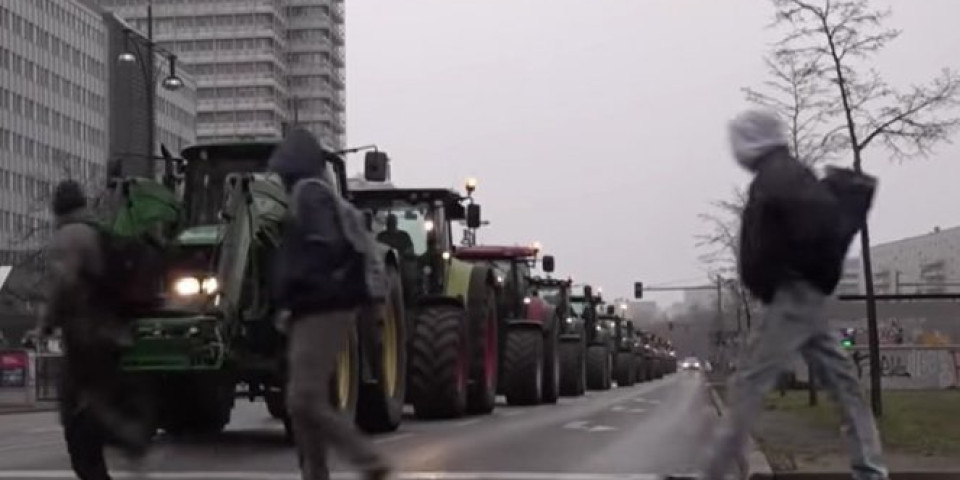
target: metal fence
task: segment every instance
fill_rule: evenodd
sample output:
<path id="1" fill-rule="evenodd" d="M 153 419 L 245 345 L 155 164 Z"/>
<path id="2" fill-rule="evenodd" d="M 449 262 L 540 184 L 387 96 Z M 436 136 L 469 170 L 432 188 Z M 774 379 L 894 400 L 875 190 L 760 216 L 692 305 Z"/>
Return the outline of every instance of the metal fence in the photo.
<path id="1" fill-rule="evenodd" d="M 35 357 L 35 365 L 36 377 L 35 375 L 36 399 L 39 402 L 51 402 L 59 399 L 59 394 L 60 376 L 62 375 L 63 355 L 51 353 L 38 353 Z"/>

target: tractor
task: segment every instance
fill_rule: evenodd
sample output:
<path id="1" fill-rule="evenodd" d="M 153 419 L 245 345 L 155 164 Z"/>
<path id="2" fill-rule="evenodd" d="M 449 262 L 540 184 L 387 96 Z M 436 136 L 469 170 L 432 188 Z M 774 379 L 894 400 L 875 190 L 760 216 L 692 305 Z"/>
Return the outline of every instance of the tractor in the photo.
<path id="1" fill-rule="evenodd" d="M 554 307 L 543 299 L 531 275 L 531 269 L 536 267 L 539 248 L 520 246 L 469 246 L 456 249 L 454 257 L 472 264 L 484 266 L 493 270 L 497 276 L 497 282 L 500 287 L 497 305 L 498 316 L 500 320 L 498 337 L 499 355 L 499 378 L 498 393 L 503 393 L 509 405 L 534 405 L 542 403 L 556 403 L 559 397 L 560 372 L 559 357 L 559 326 L 561 322 Z M 542 261 L 544 272 L 551 273 L 554 267 L 553 256 L 544 256 Z"/>
<path id="2" fill-rule="evenodd" d="M 621 314 L 618 315 L 613 305 L 607 305 L 605 318 L 614 321 L 614 329 L 613 341 L 615 352 L 613 366 L 613 377 L 620 388 L 634 385 L 637 381 L 637 373 L 640 368 L 638 361 L 638 349 L 633 324 Z M 626 306 L 622 305 L 622 310 L 626 311 Z"/>
<path id="3" fill-rule="evenodd" d="M 364 179 L 356 181 L 351 189 L 351 200 L 367 214 L 368 222 L 380 241 L 393 247 L 398 253 L 409 334 L 408 343 L 407 402 L 413 405 L 415 414 L 418 418 L 453 418 L 469 413 L 488 414 L 494 410 L 498 383 L 497 370 L 498 323 L 496 296 L 496 276 L 491 268 L 468 263 L 454 257 L 453 229 L 457 223 L 465 221 L 469 229 L 480 227 L 480 206 L 454 190 L 445 188 L 397 188 L 390 183 L 389 166 L 385 160 L 366 163 Z"/>
<path id="4" fill-rule="evenodd" d="M 286 337 L 275 321 L 279 309 L 273 299 L 273 262 L 287 214 L 288 198 L 280 177 L 266 171 L 267 162 L 280 140 L 198 144 L 184 149 L 179 160 L 166 153 L 167 161 L 176 164 L 177 178 L 163 185 L 143 178 L 118 178 L 111 181 L 109 193 L 115 208 L 106 221 L 115 232 L 136 235 L 148 233 L 164 240 L 164 278 L 158 282 L 156 306 L 135 316 L 135 344 L 123 357 L 123 369 L 157 386 L 158 426 L 169 434 L 220 432 L 228 423 L 239 389 L 251 401 L 263 397 L 271 414 L 284 419 L 289 439 L 292 435 L 285 410 L 284 391 L 287 378 Z M 331 403 L 367 431 L 394 431 L 401 421 L 405 383 L 405 327 L 397 254 L 384 246 L 381 251 L 392 283 L 388 302 L 360 309 L 358 327 L 347 338 L 331 381 Z M 347 194 L 344 160 L 336 154 L 324 152 L 328 177 L 342 194 Z M 156 212 L 178 210 L 176 218 Z"/>
<path id="5" fill-rule="evenodd" d="M 590 285 L 584 285 L 576 289 L 570 297 L 573 310 L 583 321 L 582 335 L 585 351 L 586 388 L 592 390 L 609 390 L 612 386 L 613 359 L 614 355 L 613 334 L 614 321 L 608 318 L 601 318 L 602 292 L 594 292 Z"/>
<path id="6" fill-rule="evenodd" d="M 571 279 L 563 280 L 546 277 L 534 277 L 530 279 L 532 285 L 539 293 L 539 297 L 554 309 L 557 325 L 559 341 L 559 358 L 560 374 L 559 393 L 563 396 L 582 396 L 586 390 L 586 362 L 585 358 L 586 346 L 583 320 L 574 312 L 570 299 L 570 294 L 572 283 Z M 546 256 L 544 262 L 546 270 Z"/>

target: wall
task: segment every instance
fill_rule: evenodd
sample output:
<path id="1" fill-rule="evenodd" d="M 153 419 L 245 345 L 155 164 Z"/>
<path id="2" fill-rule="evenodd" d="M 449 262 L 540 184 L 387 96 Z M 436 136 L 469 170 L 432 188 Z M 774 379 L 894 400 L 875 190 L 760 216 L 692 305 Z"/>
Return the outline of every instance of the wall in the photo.
<path id="1" fill-rule="evenodd" d="M 882 385 L 883 389 L 901 390 L 960 388 L 960 345 L 933 347 L 901 346 L 886 346 L 881 348 L 880 357 Z M 858 375 L 865 386 L 869 385 L 870 371 L 867 347 L 857 347 L 854 356 Z"/>

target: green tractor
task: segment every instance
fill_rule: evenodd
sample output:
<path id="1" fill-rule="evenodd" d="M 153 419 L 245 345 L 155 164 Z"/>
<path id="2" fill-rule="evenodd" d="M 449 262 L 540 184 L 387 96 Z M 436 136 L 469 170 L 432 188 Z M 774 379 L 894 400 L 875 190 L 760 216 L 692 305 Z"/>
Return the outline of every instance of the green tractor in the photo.
<path id="1" fill-rule="evenodd" d="M 167 261 L 156 308 L 142 313 L 135 321 L 135 344 L 123 359 L 124 369 L 153 381 L 158 387 L 158 426 L 170 434 L 219 432 L 228 424 L 239 386 L 251 401 L 263 397 L 271 414 L 286 420 L 284 391 L 287 378 L 286 337 L 274 322 L 279 310 L 273 298 L 273 262 L 287 213 L 287 195 L 279 176 L 265 172 L 268 160 L 279 140 L 199 144 L 183 150 L 179 164 L 182 199 L 168 190 L 167 200 L 183 208 L 178 222 L 155 223 L 150 229 L 164 234 Z M 394 431 L 401 421 L 405 386 L 406 333 L 397 253 L 384 246 L 382 252 L 392 283 L 389 299 L 385 304 L 361 310 L 357 329 L 347 339 L 331 382 L 331 403 L 368 431 Z M 137 201 L 133 184 L 150 185 L 150 180 L 124 179 L 113 184 L 112 193 L 120 207 L 113 220 L 116 226 L 133 217 L 143 225 L 143 201 Z M 347 194 L 344 159 L 329 152 L 325 157 L 329 176 L 343 195 Z"/>
<path id="2" fill-rule="evenodd" d="M 571 296 L 571 305 L 582 321 L 582 339 L 585 349 L 586 388 L 592 390 L 609 390 L 612 386 L 612 380 L 614 356 L 614 345 L 613 341 L 615 324 L 612 319 L 602 314 L 602 295 L 600 291 L 594 292 L 589 284 L 576 289 Z"/>
<path id="3" fill-rule="evenodd" d="M 454 257 L 475 265 L 488 267 L 495 272 L 500 290 L 498 305 L 499 329 L 498 337 L 499 393 L 503 393 L 509 405 L 534 405 L 542 403 L 556 403 L 559 397 L 560 372 L 559 353 L 559 327 L 562 322 L 557 316 L 558 311 L 542 298 L 530 271 L 536 266 L 539 253 L 539 247 L 511 246 L 485 246 L 460 247 L 455 251 Z M 553 256 L 543 256 L 543 270 L 548 273 L 553 272 L 554 262 Z"/>
<path id="4" fill-rule="evenodd" d="M 363 181 L 359 179 L 351 190 L 352 201 L 365 212 L 378 240 L 392 246 L 398 253 L 409 333 L 408 343 L 409 359 L 407 376 L 409 388 L 407 398 L 419 418 L 455 418 L 467 413 L 491 413 L 495 407 L 497 384 L 497 329 L 496 276 L 490 268 L 465 262 L 454 257 L 453 227 L 464 220 L 469 229 L 480 227 L 480 206 L 454 190 L 443 188 L 396 188 L 389 183 L 389 166 L 384 162 L 367 162 Z"/>

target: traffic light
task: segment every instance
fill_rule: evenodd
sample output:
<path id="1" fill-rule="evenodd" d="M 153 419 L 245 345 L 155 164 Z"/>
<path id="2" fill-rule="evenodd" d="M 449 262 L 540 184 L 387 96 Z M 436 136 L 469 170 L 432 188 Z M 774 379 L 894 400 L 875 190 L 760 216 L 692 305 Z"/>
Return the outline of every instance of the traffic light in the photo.
<path id="1" fill-rule="evenodd" d="M 643 282 L 635 282 L 634 287 L 634 293 L 635 299 L 642 299 L 643 295 Z"/>
<path id="2" fill-rule="evenodd" d="M 845 349 L 850 349 L 854 347 L 856 343 L 856 337 L 855 339 L 856 330 L 852 328 L 847 328 L 842 330 L 841 331 L 841 346 Z"/>

